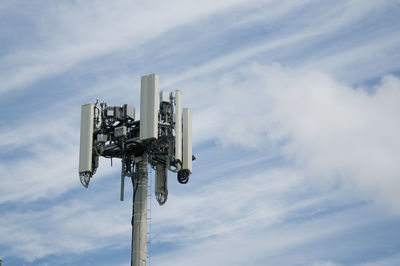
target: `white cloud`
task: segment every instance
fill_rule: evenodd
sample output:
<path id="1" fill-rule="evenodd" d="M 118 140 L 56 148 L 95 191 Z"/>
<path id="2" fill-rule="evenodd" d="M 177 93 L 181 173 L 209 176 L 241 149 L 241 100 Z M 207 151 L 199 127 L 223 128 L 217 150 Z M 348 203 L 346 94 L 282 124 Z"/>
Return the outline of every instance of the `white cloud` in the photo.
<path id="1" fill-rule="evenodd" d="M 265 66 L 253 64 L 224 75 L 214 83 L 191 84 L 185 87 L 194 86 L 195 91 L 201 87 L 204 95 L 201 99 L 196 92 L 194 97 L 189 99 L 189 104 L 198 103 L 194 112 L 194 139 L 198 141 L 216 139 L 224 146 L 235 145 L 258 149 L 265 149 L 268 154 L 275 152 L 284 153 L 287 158 L 293 160 L 298 167 L 307 170 L 308 175 L 323 180 L 321 184 L 327 181 L 324 177 L 341 179 L 343 183 L 348 185 L 355 183 L 366 198 L 378 198 L 390 206 L 396 213 L 400 212 L 398 193 L 400 167 L 397 163 L 400 157 L 400 126 L 397 122 L 400 111 L 400 80 L 393 76 L 384 76 L 381 84 L 372 88 L 355 88 L 339 83 L 329 75 L 316 71 L 308 71 L 285 68 L 275 64 Z M 208 104 L 201 108 L 203 102 Z M 214 97 L 207 99 L 210 94 Z"/>
<path id="2" fill-rule="evenodd" d="M 0 203 L 11 202 L 29 202 L 44 198 L 52 198 L 60 195 L 80 185 L 78 174 L 79 146 L 79 131 L 80 107 L 70 109 L 71 101 L 67 100 L 62 104 L 56 104 L 44 109 L 40 112 L 27 115 L 19 122 L 0 131 L 0 145 L 3 156 L 8 156 L 7 160 L 0 161 L 0 171 L 3 175 L 0 179 Z M 107 174 L 119 169 L 101 166 L 94 179 L 98 179 Z"/>
<path id="3" fill-rule="evenodd" d="M 99 198 L 96 195 L 93 197 L 84 196 L 79 199 L 59 202 L 60 204 L 38 211 L 33 211 L 29 210 L 16 212 L 10 211 L 3 214 L 0 223 L 0 234 L 7 237 L 0 238 L 0 245 L 4 246 L 6 250 L 1 253 L 8 257 L 12 256 L 21 257 L 28 262 L 51 255 L 56 255 L 68 253 L 73 254 L 80 254 L 97 249 L 107 247 L 119 247 L 129 245 L 130 233 L 129 215 L 130 211 L 128 209 L 130 205 L 126 203 L 121 206 L 120 202 L 116 201 L 111 203 Z M 101 204 L 101 208 L 97 207 Z"/>
<path id="4" fill-rule="evenodd" d="M 396 253 L 395 255 L 391 256 L 387 256 L 374 261 L 369 262 L 365 263 L 361 263 L 360 265 L 365 266 L 389 266 L 396 265 L 400 264 L 400 254 Z"/>
<path id="5" fill-rule="evenodd" d="M 134 60 L 141 56 L 134 51 L 144 43 L 151 45 L 151 40 L 179 27 L 183 27 L 196 22 L 200 23 L 197 27 L 202 26 L 200 22 L 216 16 L 222 12 L 230 12 L 235 15 L 236 20 L 229 24 L 231 29 L 245 25 L 251 25 L 256 22 L 275 27 L 279 26 L 280 19 L 290 17 L 291 12 L 305 8 L 313 11 L 311 1 L 307 0 L 293 4 L 289 1 L 246 1 L 242 0 L 230 1 L 204 1 L 200 3 L 195 1 L 175 1 L 166 3 L 162 1 L 155 1 L 150 4 L 142 1 L 136 2 L 121 0 L 112 2 L 106 1 L 99 1 L 94 5 L 85 1 L 65 2 L 58 2 L 48 6 L 44 5 L 40 7 L 41 16 L 32 16 L 32 13 L 38 12 L 37 7 L 27 5 L 27 10 L 32 9 L 36 12 L 15 11 L 16 15 L 32 24 L 37 32 L 33 33 L 36 38 L 32 46 L 24 50 L 13 50 L 2 58 L 3 64 L 2 73 L 0 77 L 3 85 L 1 89 L 1 93 L 26 86 L 40 79 L 62 73 L 82 62 L 118 51 L 122 51 L 129 48 L 129 59 Z M 295 49 L 299 42 L 309 41 L 320 36 L 334 34 L 340 30 L 359 21 L 374 12 L 388 8 L 394 4 L 389 1 L 372 2 L 360 4 L 360 1 L 351 1 L 344 5 L 340 2 L 330 5 L 329 12 L 317 12 L 312 21 L 304 20 L 304 27 L 300 28 L 295 24 L 286 24 L 281 34 L 274 34 L 270 37 L 265 36 L 265 43 L 255 45 L 247 48 L 232 59 L 232 55 L 227 55 L 222 61 L 236 62 L 279 48 L 291 45 Z M 184 75 L 180 75 L 179 79 L 195 74 L 203 69 L 199 68 L 188 71 Z M 217 60 L 207 67 L 219 68 L 222 60 Z M 221 33 L 229 29 L 229 25 L 220 30 L 210 29 L 214 31 Z M 255 9 L 259 13 L 255 18 L 248 15 L 249 11 L 253 14 Z M 201 30 L 199 34 L 208 34 Z"/>
<path id="6" fill-rule="evenodd" d="M 268 185 L 269 181 L 285 183 L 284 178 L 277 180 L 268 179 L 274 173 L 266 172 L 262 182 L 255 183 L 250 179 L 247 186 L 242 187 L 239 177 L 232 180 L 225 179 L 224 183 L 228 186 L 225 192 L 225 198 L 222 203 L 218 196 L 214 197 L 215 193 L 223 194 L 218 185 L 213 189 L 205 188 L 204 198 L 207 202 L 198 201 L 198 193 L 192 193 L 194 201 L 189 201 L 186 208 L 181 204 L 177 205 L 173 202 L 165 207 L 172 209 L 172 213 L 163 212 L 163 216 L 153 218 L 162 228 L 156 228 L 158 233 L 155 237 L 156 241 L 178 243 L 177 247 L 165 254 L 159 254 L 152 258 L 153 263 L 167 265 L 263 265 L 267 264 L 276 265 L 309 265 L 314 261 L 325 261 L 326 251 L 322 253 L 318 244 L 333 236 L 345 234 L 366 223 L 361 217 L 369 217 L 370 208 L 365 208 L 346 210 L 331 214 L 296 220 L 296 215 L 324 206 L 328 198 L 334 202 L 338 195 L 331 197 L 322 196 L 322 198 L 315 197 L 313 201 L 297 199 L 289 202 L 284 206 L 274 206 L 278 212 L 271 212 L 267 205 L 275 205 L 276 196 L 273 191 L 270 199 Z M 293 184 L 293 186 L 285 185 L 277 190 L 277 194 L 288 195 L 291 191 L 301 188 L 302 184 Z M 161 217 L 168 216 L 175 220 L 177 229 L 175 234 L 171 234 L 171 229 Z M 257 201 L 251 197 L 258 192 L 260 185 L 265 193 L 258 194 Z M 192 220 L 193 213 L 195 217 L 201 215 L 205 219 L 197 222 Z M 224 215 L 229 209 L 235 209 L 235 216 Z M 209 228 L 213 234 L 199 236 L 201 232 L 209 233 L 203 227 Z M 375 223 L 378 217 L 371 217 L 367 223 Z M 176 208 L 182 211 L 179 216 L 174 212 Z M 236 185 L 237 191 L 230 191 L 230 187 Z M 182 197 L 182 203 L 189 198 Z M 312 246 L 312 253 L 306 246 Z M 220 221 L 222 230 L 218 230 Z M 254 207 L 254 211 L 246 212 Z M 266 212 L 270 215 L 262 217 Z M 234 223 L 237 227 L 231 227 Z M 290 221 L 295 218 L 295 222 Z M 192 231 L 186 230 L 192 228 Z"/>
<path id="7" fill-rule="evenodd" d="M 379 37 L 354 47 L 349 47 L 346 49 L 341 49 L 322 56 L 317 54 L 311 56 L 305 60 L 298 63 L 296 65 L 305 69 L 318 69 L 333 74 L 338 80 L 344 80 L 349 83 L 354 83 L 363 82 L 374 78 L 378 78 L 387 73 L 390 73 L 397 70 L 398 64 L 398 54 L 395 52 L 400 44 L 400 35 L 398 31 L 393 31 L 387 32 L 383 30 L 382 34 L 376 33 Z"/>
<path id="8" fill-rule="evenodd" d="M 390 31 L 367 43 L 360 44 L 348 43 L 330 55 L 315 56 L 306 62 L 293 60 L 292 68 L 276 64 L 247 64 L 262 57 L 268 58 L 281 48 L 296 50 L 297 46 L 331 36 L 374 12 L 392 6 L 391 2 L 347 1 L 348 5 L 332 4 L 329 12 L 306 13 L 304 17 L 313 18 L 297 30 L 296 22 L 269 37 L 220 54 L 212 61 L 202 61 L 181 74 L 171 71 L 160 77 L 160 86 L 178 87 L 183 90 L 184 106 L 193 107 L 195 151 L 206 142 L 217 141 L 217 148 L 202 150 L 202 156 L 194 164 L 195 172 L 188 186 L 178 189 L 172 184 L 167 205 L 153 209 L 153 240 L 156 244 L 165 241 L 187 246 L 157 257 L 153 261 L 169 265 L 210 265 L 210 261 L 216 265 L 264 265 L 261 261 L 279 262 L 292 249 L 365 224 L 371 221 L 369 205 L 364 212 L 358 210 L 318 216 L 322 210 L 331 211 L 330 207 L 366 199 L 391 208 L 397 216 L 400 212 L 399 188 L 400 160 L 399 124 L 400 80 L 387 74 L 377 86 L 355 87 L 339 82 L 346 75 L 358 81 L 396 69 L 397 61 L 379 61 L 379 71 L 374 59 L 385 58 L 398 46 L 397 32 Z M 77 99 L 100 94 L 106 101 L 115 100 L 116 104 L 125 104 L 127 92 L 138 86 L 140 73 L 122 73 L 115 67 L 117 77 L 109 80 L 96 76 L 98 84 L 90 84 L 71 99 L 62 99 L 60 105 L 52 105 L 2 127 L 0 131 L 0 146 L 3 151 L 31 155 L 0 162 L 0 203 L 27 206 L 29 202 L 43 199 L 49 204 L 54 201 L 56 205 L 36 211 L 7 210 L 0 221 L 0 243 L 6 247 L 7 253 L 30 261 L 52 255 L 83 252 L 115 246 L 126 248 L 130 241 L 130 230 L 125 209 L 118 205 L 118 195 L 105 194 L 67 202 L 59 197 L 62 193 L 74 191 L 79 184 L 77 174 L 79 123 L 79 105 Z M 200 20 L 220 17 L 222 13 L 233 12 L 237 17 L 231 27 L 241 27 L 249 23 L 278 28 L 279 20 L 311 2 L 282 3 L 278 13 L 273 7 L 279 1 L 270 1 L 264 6 L 258 2 L 226 1 L 133 3 L 128 1 L 100 2 L 94 7 L 85 1 L 75 1 L 44 8 L 42 16 L 27 15 L 37 27 L 43 43 L 24 51 L 19 50 L 2 58 L 2 92 L 10 90 L 67 70 L 79 63 L 103 55 L 113 56 L 113 52 L 133 51 L 140 45 L 177 28 L 196 22 L 200 33 L 207 33 Z M 318 265 L 335 265 L 332 259 L 305 254 L 290 260 Z M 113 167 L 101 167 L 92 182 L 119 167 Z M 284 159 L 279 166 L 267 164 L 277 156 Z M 395 264 L 399 258 L 393 257 L 375 263 Z M 291 222 L 305 213 L 317 214 L 301 221 Z M 255 8 L 259 10 L 257 18 L 243 15 Z M 365 64 L 367 71 L 352 70 Z M 340 189 L 332 188 L 334 183 L 340 183 Z M 224 32 L 225 28 L 213 30 L 218 33 Z"/>
<path id="9" fill-rule="evenodd" d="M 58 2 L 48 6 L 42 6 L 40 16 L 33 16 L 22 11 L 18 13 L 22 18 L 29 19 L 38 31 L 37 36 L 41 38 L 33 46 L 26 50 L 12 52 L 2 58 L 3 64 L 8 66 L 3 69 L 1 77 L 3 85 L 0 92 L 5 92 L 12 89 L 27 85 L 42 78 L 64 72 L 79 62 L 109 53 L 119 49 L 134 47 L 160 35 L 179 26 L 187 24 L 225 9 L 231 8 L 243 3 L 243 0 L 227 1 L 204 1 L 200 3 L 195 1 L 175 2 L 154 1 L 150 2 L 142 1 L 121 1 L 98 1 L 95 5 L 86 1 Z"/>
<path id="10" fill-rule="evenodd" d="M 382 30 L 382 34 L 374 35 L 366 42 L 359 43 L 345 42 L 342 36 L 335 35 L 356 24 L 361 23 L 366 17 L 390 8 L 393 4 L 389 1 L 371 2 L 365 5 L 356 0 L 344 4 L 340 2 L 330 5 L 326 12 L 314 12 L 311 20 L 302 18 L 301 28 L 295 23 L 279 27 L 282 19 L 290 19 L 293 12 L 301 8 L 313 11 L 315 4 L 305 1 L 298 5 L 298 3 L 285 3 L 280 7 L 279 16 L 268 14 L 273 9 L 265 8 L 260 8 L 261 15 L 257 18 L 258 22 L 266 27 L 279 28 L 278 34 L 274 32 L 259 36 L 261 40 L 252 45 L 248 45 L 232 52 L 224 54 L 199 66 L 190 67 L 179 75 L 173 74 L 173 77 L 166 77 L 165 85 L 175 84 L 180 81 L 194 78 L 205 77 L 226 71 L 226 70 L 251 61 L 257 61 L 261 58 L 282 57 L 291 64 L 297 67 L 303 67 L 309 70 L 320 69 L 340 77 L 347 81 L 360 82 L 372 77 L 376 77 L 396 69 L 397 61 L 393 57 L 400 42 L 396 29 Z M 321 54 L 322 47 L 334 44 L 339 43 L 340 48 Z M 312 44 L 311 52 L 299 50 L 299 48 Z M 294 53 L 289 60 L 285 57 L 288 50 Z M 252 23 L 242 18 L 236 23 Z M 309 18 L 309 14 L 305 13 L 304 17 Z M 331 43 L 326 43 L 322 40 L 326 39 Z M 380 66 L 377 73 L 377 62 Z M 271 5 L 277 4 L 273 2 Z M 298 57 L 302 59 L 298 61 Z"/>
<path id="11" fill-rule="evenodd" d="M 339 201 L 342 196 L 349 198 L 349 186 L 358 199 L 372 199 L 391 207 L 398 215 L 397 175 L 399 171 L 396 161 L 399 156 L 399 127 L 396 122 L 399 112 L 400 87 L 398 78 L 391 76 L 384 77 L 382 83 L 373 88 L 355 88 L 339 83 L 329 75 L 316 71 L 286 68 L 276 64 L 266 65 L 252 64 L 223 75 L 215 82 L 208 81 L 198 84 L 188 81 L 184 87 L 191 88 L 184 96 L 188 106 L 194 106 L 195 136 L 198 146 L 203 141 L 216 140 L 227 150 L 236 145 L 244 150 L 254 150 L 266 158 L 274 154 L 279 154 L 295 164 L 289 166 L 290 170 L 280 168 L 272 171 L 248 172 L 228 177 L 221 169 L 223 179 L 213 181 L 208 185 L 203 184 L 194 192 L 189 186 L 189 194 L 170 195 L 168 205 L 153 211 L 154 233 L 156 241 L 170 241 L 177 238 L 185 242 L 200 241 L 198 248 L 209 245 L 208 238 L 219 238 L 230 241 L 226 251 L 239 253 L 233 244 L 245 238 L 246 233 L 243 229 L 261 232 L 267 227 L 282 223 L 286 217 L 290 218 L 299 210 L 319 208 L 327 201 Z M 75 176 L 77 153 L 77 128 L 67 123 L 56 124 L 66 135 L 58 136 L 57 131 L 50 130 L 54 126 L 51 122 L 42 126 L 41 131 L 27 139 L 22 138 L 24 131 L 16 129 L 8 133 L 16 148 L 38 141 L 34 146 L 40 149 L 36 157 L 18 161 L 11 168 L 3 164 L 2 169 L 9 178 L 2 179 L 3 201 L 30 201 L 45 196 L 55 197 L 61 193 L 79 185 Z M 15 254 L 23 250 L 29 260 L 61 252 L 60 246 L 47 250 L 46 243 L 40 242 L 44 232 L 25 228 L 20 225 L 9 226 L 8 222 L 1 228 L 9 228 L 7 235 L 17 235 L 24 230 L 32 236 L 33 247 L 25 245 L 15 249 Z M 308 200 L 300 200 L 297 204 L 281 195 L 290 195 L 292 190 L 300 191 L 305 186 L 324 191 L 325 195 Z M 107 244 L 97 244 L 95 239 L 75 249 L 71 246 L 77 234 L 73 238 L 64 242 L 70 252 L 102 248 Z M 301 234 L 291 238 L 287 234 L 279 245 L 282 250 L 311 239 Z M 339 178 L 344 190 L 333 195 L 325 192 L 331 188 L 329 180 Z M 31 220 L 39 220 L 54 209 L 48 209 L 35 216 L 25 213 L 21 215 Z M 232 164 L 240 169 L 244 159 L 238 154 L 237 159 L 224 169 L 228 172 L 233 171 Z M 15 180 L 19 180 L 28 172 L 33 173 L 24 182 L 29 189 L 23 190 Z M 58 165 L 58 158 L 63 158 L 62 167 L 46 170 L 47 165 Z M 105 235 L 115 220 L 101 229 Z M 53 178 L 59 174 L 70 177 L 60 180 Z M 270 255 L 279 254 L 280 250 L 271 248 Z M 322 235 L 327 234 L 325 225 L 320 228 Z M 265 158 L 251 158 L 254 164 Z M 181 259 L 183 266 L 190 257 L 185 257 Z M 111 231 L 109 237 L 117 236 L 118 232 Z M 43 138 L 52 139 L 51 143 L 43 142 Z M 342 230 L 339 222 L 335 230 Z M 252 192 L 243 196 L 243 190 Z M 63 218 L 62 211 L 55 214 Z M 11 216 L 5 220 L 16 221 Z M 295 231 L 305 229 L 300 225 Z M 64 188 L 56 191 L 61 183 Z M 88 228 L 89 221 L 81 228 Z M 219 177 L 218 169 L 213 173 Z M 45 234 L 44 242 L 50 236 Z M 75 232 L 73 228 L 64 230 Z M 75 145 L 62 145 L 71 142 Z M 213 99 L 208 97 L 213 92 Z M 311 225 L 309 230 L 316 229 Z"/>

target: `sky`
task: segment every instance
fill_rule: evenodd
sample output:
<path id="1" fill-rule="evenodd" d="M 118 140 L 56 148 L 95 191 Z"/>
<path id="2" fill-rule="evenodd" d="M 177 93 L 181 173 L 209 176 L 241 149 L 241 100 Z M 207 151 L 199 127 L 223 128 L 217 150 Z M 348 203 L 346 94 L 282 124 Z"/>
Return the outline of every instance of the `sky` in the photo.
<path id="1" fill-rule="evenodd" d="M 165 206 L 159 206 L 151 194 L 149 230 L 149 265 L 183 266 L 190 265 L 300 265 L 323 266 L 354 265 L 400 265 L 400 2 L 395 0 L 368 1 L 360 0 L 272 0 L 134 1 L 130 0 L 100 1 L 1 0 L 0 5 L 0 245 L 0 257 L 5 265 L 130 265 L 132 188 L 126 184 L 126 201 L 119 202 L 120 168 L 118 161 L 100 160 L 100 165 L 87 190 L 80 184 L 78 174 L 80 110 L 82 104 L 95 102 L 97 98 L 112 105 L 132 104 L 139 113 L 140 76 L 158 72 L 160 89 L 170 91 L 181 90 L 183 106 L 191 108 L 193 116 L 193 151 L 196 157 L 189 183 L 183 186 L 177 182 L 175 174 L 169 173 L 169 197 Z"/>

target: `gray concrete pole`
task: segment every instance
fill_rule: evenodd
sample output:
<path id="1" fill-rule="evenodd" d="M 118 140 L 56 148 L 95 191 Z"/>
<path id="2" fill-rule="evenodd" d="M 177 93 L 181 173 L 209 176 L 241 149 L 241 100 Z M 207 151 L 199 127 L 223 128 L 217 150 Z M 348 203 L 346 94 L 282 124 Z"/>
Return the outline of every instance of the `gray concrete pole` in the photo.
<path id="1" fill-rule="evenodd" d="M 148 178 L 148 173 L 147 169 L 148 161 L 148 157 L 147 153 L 143 153 L 142 160 L 136 164 L 135 172 L 136 172 L 133 200 L 132 234 L 131 264 L 131 266 L 146 266 L 147 254 L 147 200 Z"/>

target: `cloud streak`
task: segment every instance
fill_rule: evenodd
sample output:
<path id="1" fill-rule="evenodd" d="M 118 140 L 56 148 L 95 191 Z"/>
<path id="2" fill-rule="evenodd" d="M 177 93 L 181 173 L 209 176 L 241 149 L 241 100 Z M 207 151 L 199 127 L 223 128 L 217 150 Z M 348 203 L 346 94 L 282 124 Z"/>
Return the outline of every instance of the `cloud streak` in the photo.
<path id="1" fill-rule="evenodd" d="M 195 140 L 217 139 L 224 146 L 235 145 L 259 149 L 263 147 L 283 154 L 308 171 L 311 176 L 326 176 L 351 180 L 364 189 L 390 204 L 394 211 L 399 213 L 398 197 L 396 191 L 399 187 L 398 178 L 399 168 L 397 162 L 400 157 L 400 143 L 397 138 L 400 133 L 400 128 L 396 122 L 400 111 L 397 103 L 400 99 L 400 80 L 392 75 L 383 78 L 381 84 L 372 88 L 355 88 L 338 82 L 328 75 L 317 71 L 307 71 L 285 68 L 278 65 L 264 65 L 253 64 L 224 75 L 208 91 L 213 91 L 213 104 L 211 108 L 198 109 L 195 118 Z M 206 127 L 209 129 L 205 133 L 201 129 Z"/>
<path id="2" fill-rule="evenodd" d="M 61 2 L 48 6 L 43 6 L 42 16 L 32 17 L 22 12 L 16 13 L 26 20 L 32 20 L 37 27 L 40 38 L 35 48 L 10 53 L 2 58 L 8 68 L 3 68 L 3 73 L 0 77 L 3 84 L 1 92 L 6 92 L 13 89 L 28 85 L 40 79 L 62 73 L 83 61 L 109 53 L 119 49 L 138 46 L 174 28 L 191 22 L 218 11 L 236 6 L 244 1 L 203 1 L 200 6 L 193 1 L 183 3 L 165 3 L 161 1 L 157 1 L 150 4 L 143 2 L 122 1 L 100 1 L 94 6 L 83 1 L 69 2 Z M 162 16 L 154 16 L 166 9 L 170 10 Z M 180 8 L 171 8 L 175 6 Z"/>
<path id="3" fill-rule="evenodd" d="M 129 103 L 138 107 L 140 76 L 150 71 L 160 72 L 160 89 L 182 89 L 184 106 L 193 108 L 194 150 L 197 157 L 190 183 L 181 187 L 170 174 L 168 204 L 161 208 L 152 201 L 153 263 L 167 265 L 301 265 L 396 264 L 398 240 L 399 191 L 400 128 L 399 123 L 400 81 L 396 74 L 399 68 L 397 51 L 400 45 L 398 22 L 398 4 L 394 1 L 337 1 L 330 3 L 310 0 L 300 1 L 245 1 L 133 2 L 121 0 L 90 3 L 83 1 L 31 4 L 24 3 L 24 8 L 10 2 L 0 3 L 1 31 L 7 42 L 1 42 L 0 90 L 2 107 L 0 133 L 0 212 L 0 246 L 2 258 L 17 258 L 15 265 L 49 263 L 56 257 L 71 264 L 82 265 L 86 257 L 90 266 L 100 253 L 104 256 L 102 263 L 110 265 L 122 264 L 123 259 L 113 251 L 129 254 L 130 234 L 130 202 L 118 203 L 119 165 L 111 169 L 104 160 L 88 191 L 81 188 L 77 176 L 80 104 L 99 98 L 113 105 Z M 17 40 L 9 34 L 9 28 L 22 31 Z"/>

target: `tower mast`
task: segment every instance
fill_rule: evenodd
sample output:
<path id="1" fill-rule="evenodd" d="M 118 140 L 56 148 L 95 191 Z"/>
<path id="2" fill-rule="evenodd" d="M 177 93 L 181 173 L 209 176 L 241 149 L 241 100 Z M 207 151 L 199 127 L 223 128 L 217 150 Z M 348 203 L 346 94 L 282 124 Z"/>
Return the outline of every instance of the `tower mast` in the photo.
<path id="1" fill-rule="evenodd" d="M 110 106 L 105 102 L 90 103 L 82 105 L 81 114 L 81 127 L 79 165 L 79 175 L 82 185 L 87 188 L 92 177 L 96 172 L 100 156 L 107 158 L 120 158 L 122 163 L 120 200 L 124 201 L 124 187 L 125 177 L 130 177 L 133 183 L 132 226 L 131 261 L 131 266 L 146 266 L 147 254 L 147 206 L 148 184 L 148 164 L 155 169 L 155 196 L 160 205 L 165 204 L 168 195 L 167 182 L 167 174 L 168 170 L 177 174 L 178 183 L 186 184 L 192 171 L 192 162 L 195 158 L 192 154 L 191 111 L 187 108 L 182 109 L 181 102 L 181 93 L 178 89 L 175 94 L 164 91 L 158 92 L 158 74 L 151 74 L 141 77 L 140 120 L 135 120 L 135 108 L 127 104 L 120 106 Z"/>
<path id="2" fill-rule="evenodd" d="M 147 153 L 143 153 L 142 158 L 137 164 L 133 183 L 134 187 L 133 199 L 132 220 L 132 233 L 131 256 L 131 266 L 146 266 L 147 250 L 147 199 L 148 177 L 148 172 L 147 167 L 148 161 L 148 157 Z"/>

